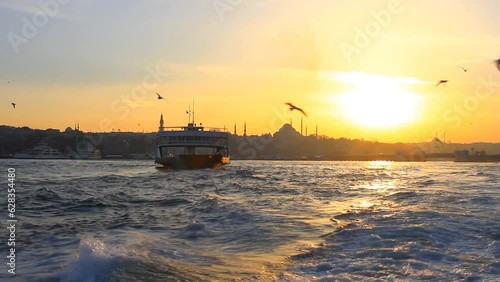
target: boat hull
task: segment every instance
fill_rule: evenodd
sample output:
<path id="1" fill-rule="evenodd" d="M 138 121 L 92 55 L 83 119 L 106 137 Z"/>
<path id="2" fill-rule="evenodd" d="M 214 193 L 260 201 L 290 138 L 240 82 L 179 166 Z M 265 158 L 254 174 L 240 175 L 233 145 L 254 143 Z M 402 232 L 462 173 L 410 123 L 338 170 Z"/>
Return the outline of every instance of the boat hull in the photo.
<path id="1" fill-rule="evenodd" d="M 467 150 L 462 150 L 460 151 L 455 151 L 455 157 L 454 161 L 457 162 L 500 162 L 500 155 L 487 155 L 484 151 L 480 151 L 476 153 L 471 153 L 472 149 L 471 151 Z"/>
<path id="2" fill-rule="evenodd" d="M 478 156 L 472 155 L 468 155 L 470 156 L 460 157 L 456 157 L 454 161 L 457 162 L 500 162 L 500 155 L 476 155 Z"/>
<path id="3" fill-rule="evenodd" d="M 155 163 L 158 168 L 175 169 L 194 169 L 213 168 L 217 169 L 226 164 L 230 163 L 229 157 L 225 157 L 221 155 L 179 155 L 178 157 L 164 158 L 156 158 Z"/>
<path id="4" fill-rule="evenodd" d="M 17 153 L 13 155 L 13 158 L 20 159 L 65 159 L 65 156 L 61 155 L 54 154 L 52 155 L 45 155 L 37 154 L 37 155 L 22 153 Z"/>

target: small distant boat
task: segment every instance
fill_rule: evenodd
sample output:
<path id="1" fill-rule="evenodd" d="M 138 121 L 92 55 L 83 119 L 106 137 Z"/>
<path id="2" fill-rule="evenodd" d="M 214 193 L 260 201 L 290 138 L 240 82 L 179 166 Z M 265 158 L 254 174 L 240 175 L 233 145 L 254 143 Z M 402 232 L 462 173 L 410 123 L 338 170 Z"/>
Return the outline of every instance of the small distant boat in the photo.
<path id="1" fill-rule="evenodd" d="M 83 143 L 79 145 L 77 142 L 77 150 L 71 154 L 69 156 L 70 159 L 102 159 L 102 157 L 101 153 L 94 145 L 87 141 L 85 142 L 81 142 Z"/>
<path id="2" fill-rule="evenodd" d="M 187 126 L 163 127 L 163 115 L 161 115 L 160 126 L 157 136 L 157 156 L 154 162 L 158 168 L 179 169 L 221 168 L 220 167 L 230 163 L 228 144 L 229 133 L 225 129 L 211 128 L 206 128 L 202 126 L 198 126 L 193 122 L 189 122 Z"/>
<path id="3" fill-rule="evenodd" d="M 65 157 L 64 155 L 59 152 L 59 150 L 51 148 L 48 144 L 44 143 L 40 143 L 33 148 L 17 153 L 14 154 L 13 157 L 19 159 L 64 159 Z"/>
<path id="4" fill-rule="evenodd" d="M 456 162 L 500 162 L 500 155 L 487 155 L 485 151 L 481 150 L 477 150 L 471 149 L 470 151 L 465 149 L 463 150 L 459 150 L 455 151 L 455 155 L 454 160 Z"/>

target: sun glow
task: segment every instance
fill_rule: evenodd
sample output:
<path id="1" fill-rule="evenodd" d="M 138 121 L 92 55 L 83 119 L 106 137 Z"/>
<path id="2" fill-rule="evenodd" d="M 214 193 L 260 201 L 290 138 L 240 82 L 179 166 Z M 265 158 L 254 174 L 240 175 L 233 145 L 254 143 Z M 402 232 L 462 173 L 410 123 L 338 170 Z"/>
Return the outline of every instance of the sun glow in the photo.
<path id="1" fill-rule="evenodd" d="M 338 101 L 341 106 L 344 116 L 353 122 L 368 127 L 386 128 L 399 126 L 415 121 L 420 102 L 419 96 L 405 89 L 405 84 L 412 81 L 402 79 L 398 79 L 371 75 L 363 75 L 359 80 L 353 81 L 352 77 L 348 77 L 347 82 L 351 81 L 353 85 L 353 90 L 342 93 L 339 97 Z M 358 73 L 352 76 L 360 76 Z"/>

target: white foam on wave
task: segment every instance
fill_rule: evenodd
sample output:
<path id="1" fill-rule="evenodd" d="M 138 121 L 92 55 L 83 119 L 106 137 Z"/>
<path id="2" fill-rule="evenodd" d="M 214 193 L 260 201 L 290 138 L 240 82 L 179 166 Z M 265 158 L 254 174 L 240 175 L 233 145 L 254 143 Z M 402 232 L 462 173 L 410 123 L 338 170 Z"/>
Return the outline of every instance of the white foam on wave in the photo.
<path id="1" fill-rule="evenodd" d="M 117 246 L 113 246 L 106 244 L 102 241 L 91 236 L 84 236 L 80 242 L 79 251 L 77 260 L 69 265 L 66 271 L 62 276 L 64 281 L 81 281 L 85 282 L 104 281 L 107 274 L 119 257 L 125 257 L 128 255 L 128 251 L 123 247 Z"/>
<path id="2" fill-rule="evenodd" d="M 147 232 L 131 231 L 122 231 L 114 234 L 100 234 L 98 238 L 92 235 L 86 235 L 81 238 L 77 257 L 75 261 L 69 263 L 65 270 L 57 276 L 61 281 L 67 281 L 74 282 L 79 281 L 87 282 L 108 281 L 117 274 L 117 269 L 121 273 L 129 270 L 133 273 L 139 268 L 150 266 L 154 268 L 150 270 L 140 269 L 145 273 L 152 274 L 147 271 L 170 273 L 177 273 L 177 275 L 188 275 L 183 270 L 196 265 L 209 265 L 213 263 L 213 258 L 209 257 L 185 250 L 187 246 L 183 246 L 174 239 L 165 241 L 165 237 Z M 134 264 L 129 262 L 134 260 Z"/>

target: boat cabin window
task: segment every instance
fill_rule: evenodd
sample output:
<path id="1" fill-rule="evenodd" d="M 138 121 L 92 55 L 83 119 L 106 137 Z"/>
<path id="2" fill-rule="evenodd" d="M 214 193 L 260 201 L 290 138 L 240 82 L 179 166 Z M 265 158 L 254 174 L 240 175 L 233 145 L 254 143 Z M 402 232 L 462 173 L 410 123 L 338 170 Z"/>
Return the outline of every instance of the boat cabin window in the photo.
<path id="1" fill-rule="evenodd" d="M 211 155 L 216 154 L 216 152 L 215 148 L 211 147 L 196 147 L 194 153 L 197 155 Z"/>
<path id="2" fill-rule="evenodd" d="M 175 157 L 182 154 L 185 154 L 186 150 L 185 147 L 161 147 L 160 150 L 161 157 Z"/>
<path id="3" fill-rule="evenodd" d="M 219 154 L 224 156 L 228 156 L 229 153 L 227 147 L 216 147 L 216 154 Z"/>
<path id="4" fill-rule="evenodd" d="M 161 147 L 160 149 L 160 153 L 161 157 L 173 157 L 173 155 L 170 149 L 170 148 L 165 147 Z"/>
<path id="5" fill-rule="evenodd" d="M 165 147 L 160 147 L 160 151 L 161 157 L 176 157 L 180 155 L 186 155 L 184 154 L 193 155 L 217 155 L 228 156 L 228 151 L 227 147 L 223 146 L 210 147 L 196 146 L 163 146 Z"/>

